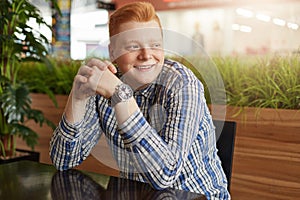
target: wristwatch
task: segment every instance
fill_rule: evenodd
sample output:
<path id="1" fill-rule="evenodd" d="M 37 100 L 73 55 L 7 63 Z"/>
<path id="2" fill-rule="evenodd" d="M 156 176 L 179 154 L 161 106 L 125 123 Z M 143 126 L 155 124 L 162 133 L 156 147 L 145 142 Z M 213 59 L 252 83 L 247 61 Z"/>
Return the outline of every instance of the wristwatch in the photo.
<path id="1" fill-rule="evenodd" d="M 115 91 L 111 98 L 111 106 L 113 107 L 117 104 L 121 102 L 125 102 L 129 100 L 133 95 L 133 91 L 129 85 L 122 83 L 118 85 L 117 85 L 115 89 Z"/>

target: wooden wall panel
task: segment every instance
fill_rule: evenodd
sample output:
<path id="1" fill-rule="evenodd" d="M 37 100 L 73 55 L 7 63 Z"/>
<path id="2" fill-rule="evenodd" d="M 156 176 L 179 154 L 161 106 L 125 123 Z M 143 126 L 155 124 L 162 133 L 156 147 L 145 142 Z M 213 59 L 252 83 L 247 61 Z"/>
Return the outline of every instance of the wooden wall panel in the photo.
<path id="1" fill-rule="evenodd" d="M 227 107 L 227 120 L 232 120 L 237 121 L 237 131 L 234 156 L 231 193 L 232 192 L 233 199 L 292 199 L 300 197 L 300 112 L 296 111 L 286 110 L 263 109 L 260 113 L 260 117 L 256 118 L 254 109 L 250 108 L 245 111 L 246 115 L 237 117 L 230 117 L 234 113 L 233 108 Z"/>

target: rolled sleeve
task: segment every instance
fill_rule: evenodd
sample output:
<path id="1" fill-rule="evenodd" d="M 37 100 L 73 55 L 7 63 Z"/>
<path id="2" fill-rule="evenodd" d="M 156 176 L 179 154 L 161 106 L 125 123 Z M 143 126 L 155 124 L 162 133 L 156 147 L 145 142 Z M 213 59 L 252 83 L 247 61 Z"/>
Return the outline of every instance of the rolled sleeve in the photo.
<path id="1" fill-rule="evenodd" d="M 119 126 L 119 132 L 121 135 L 125 145 L 126 146 L 130 145 L 134 145 L 139 142 L 138 138 L 140 138 L 147 130 L 147 126 L 145 126 L 147 122 L 143 116 L 141 112 L 137 111 L 127 119 L 123 124 Z"/>
<path id="2" fill-rule="evenodd" d="M 52 138 L 50 142 L 50 157 L 55 167 L 59 170 L 65 170 L 73 167 L 81 163 L 82 161 L 79 156 L 74 156 L 81 153 L 78 151 L 80 143 L 81 142 L 77 142 L 80 140 L 80 135 L 78 132 L 78 128 L 83 123 L 81 122 L 76 124 L 72 124 L 68 123 L 64 115 L 58 126 L 54 132 L 54 136 Z M 78 159 L 73 159 L 76 158 Z"/>

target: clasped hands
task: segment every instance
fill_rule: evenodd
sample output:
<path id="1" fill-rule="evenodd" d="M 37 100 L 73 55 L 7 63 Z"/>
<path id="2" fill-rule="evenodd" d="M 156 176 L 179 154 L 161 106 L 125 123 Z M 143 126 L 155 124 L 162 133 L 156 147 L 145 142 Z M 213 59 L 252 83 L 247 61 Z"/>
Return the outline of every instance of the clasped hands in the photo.
<path id="1" fill-rule="evenodd" d="M 80 67 L 77 74 L 74 79 L 72 91 L 74 98 L 78 100 L 84 100 L 90 96 L 95 95 L 96 93 L 101 95 L 106 98 L 110 98 L 114 92 L 115 88 L 121 81 L 114 75 L 117 71 L 116 67 L 108 61 L 102 61 L 98 59 L 93 58 L 88 61 Z"/>

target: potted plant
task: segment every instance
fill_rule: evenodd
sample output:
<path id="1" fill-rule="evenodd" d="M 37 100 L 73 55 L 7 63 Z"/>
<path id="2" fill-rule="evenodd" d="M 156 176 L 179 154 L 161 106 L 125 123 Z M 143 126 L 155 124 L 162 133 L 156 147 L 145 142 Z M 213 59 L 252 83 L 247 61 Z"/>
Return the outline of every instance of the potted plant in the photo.
<path id="1" fill-rule="evenodd" d="M 0 10 L 1 14 L 0 19 L 0 155 L 2 160 L 15 155 L 16 153 L 15 137 L 21 137 L 32 150 L 37 143 L 38 134 L 25 124 L 29 121 L 32 120 L 41 126 L 45 123 L 50 126 L 54 127 L 53 123 L 44 117 L 42 111 L 31 108 L 31 99 L 28 87 L 17 79 L 19 67 L 18 63 L 28 61 L 44 62 L 50 64 L 47 57 L 48 52 L 45 46 L 49 44 L 47 38 L 42 34 L 34 30 L 28 23 L 29 19 L 34 19 L 39 25 L 43 25 L 51 28 L 44 20 L 38 8 L 27 0 L 2 0 L 0 4 Z M 59 11 L 56 0 L 50 0 L 55 10 Z"/>

